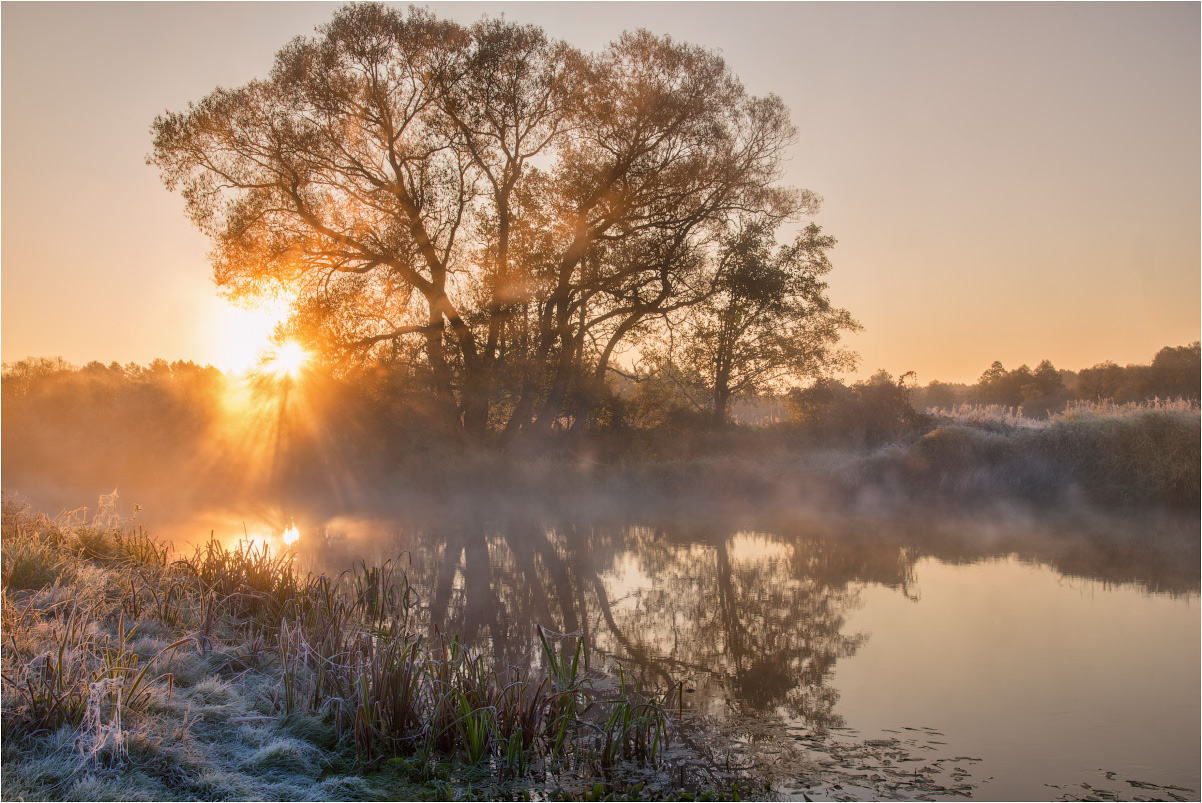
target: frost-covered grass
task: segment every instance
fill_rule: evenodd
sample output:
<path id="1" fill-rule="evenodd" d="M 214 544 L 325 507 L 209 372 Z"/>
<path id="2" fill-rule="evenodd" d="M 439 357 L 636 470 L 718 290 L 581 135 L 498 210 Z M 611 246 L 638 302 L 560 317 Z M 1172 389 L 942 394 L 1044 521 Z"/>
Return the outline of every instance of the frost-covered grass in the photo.
<path id="1" fill-rule="evenodd" d="M 1004 495 L 1052 503 L 1085 499 L 1100 504 L 1128 503 L 1197 506 L 1199 499 L 1202 419 L 1196 402 L 1156 400 L 1139 404 L 1079 403 L 1046 420 L 1027 419 L 1011 408 L 963 406 L 937 415 L 937 426 L 907 449 L 895 450 L 865 462 L 856 481 L 890 484 L 912 495 L 916 492 L 968 497 Z"/>
<path id="2" fill-rule="evenodd" d="M 492 796 L 542 784 L 586 794 L 623 792 L 618 767 L 654 768 L 667 741 L 666 701 L 623 687 L 605 693 L 584 675 L 580 640 L 557 644 L 540 630 L 544 652 L 530 667 L 499 667 L 445 634 L 419 634 L 413 618 L 416 593 L 394 563 L 334 578 L 297 574 L 291 560 L 245 544 L 228 551 L 215 542 L 182 559 L 138 529 L 79 513 L 52 520 L 9 502 L 3 509 L 3 707 L 3 799 L 125 800 L 214 799 L 312 800 L 405 799 L 458 796 L 468 787 Z"/>
<path id="3" fill-rule="evenodd" d="M 1117 419 L 1139 417 L 1152 413 L 1199 416 L 1199 405 L 1197 401 L 1181 399 L 1158 399 L 1119 404 L 1109 400 L 1097 401 L 1069 401 L 1064 411 L 1042 418 L 1025 416 L 1023 408 L 992 404 L 964 404 L 951 408 L 929 408 L 926 412 L 940 422 L 983 427 L 1001 427 L 1039 429 L 1050 427 L 1062 422 L 1086 418 L 1095 419 Z"/>

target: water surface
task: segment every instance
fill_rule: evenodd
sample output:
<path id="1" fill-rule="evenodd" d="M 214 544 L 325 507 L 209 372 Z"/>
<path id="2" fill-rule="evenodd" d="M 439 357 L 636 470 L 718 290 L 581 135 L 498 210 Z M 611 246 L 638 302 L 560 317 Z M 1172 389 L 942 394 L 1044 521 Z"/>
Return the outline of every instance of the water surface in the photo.
<path id="1" fill-rule="evenodd" d="M 1011 511 L 900 518 L 797 513 L 766 515 L 627 514 L 602 506 L 588 515 L 511 506 L 433 505 L 424 509 L 351 516 L 274 510 L 202 512 L 184 521 L 148 521 L 180 545 L 213 532 L 228 543 L 247 536 L 281 547 L 283 529 L 294 522 L 301 536 L 292 546 L 301 565 L 327 574 L 404 555 L 404 566 L 421 596 L 425 621 L 464 635 L 504 661 L 525 662 L 535 651 L 534 623 L 559 633 L 582 633 L 592 647 L 589 669 L 612 672 L 617 662 L 649 688 L 679 685 L 682 711 L 737 739 L 780 742 L 769 770 L 785 793 L 812 797 L 939 796 L 938 787 L 983 799 L 1062 799 L 1142 795 L 1164 799 L 1199 799 L 1200 662 L 1198 521 L 1196 516 L 1058 516 Z M 901 770 L 928 778 L 925 792 L 909 786 Z"/>

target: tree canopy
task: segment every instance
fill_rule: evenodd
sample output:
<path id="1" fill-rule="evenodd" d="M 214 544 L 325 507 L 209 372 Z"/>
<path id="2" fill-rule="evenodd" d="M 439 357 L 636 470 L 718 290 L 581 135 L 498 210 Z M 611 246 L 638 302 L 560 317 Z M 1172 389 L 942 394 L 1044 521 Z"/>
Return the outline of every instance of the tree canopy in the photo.
<path id="1" fill-rule="evenodd" d="M 465 27 L 411 7 L 407 14 L 375 3 L 345 6 L 313 37 L 299 37 L 281 49 L 269 76 L 234 89 L 218 88 L 194 105 L 156 117 L 151 157 L 169 188 L 182 192 L 191 218 L 214 242 L 213 261 L 217 285 L 235 298 L 281 293 L 293 302 L 292 332 L 334 363 L 393 361 L 421 374 L 448 425 L 481 434 L 493 425 L 511 433 L 546 431 L 564 415 L 568 398 L 588 399 L 616 354 L 671 313 L 702 303 L 719 291 L 720 245 L 742 225 L 768 228 L 817 209 L 816 195 L 779 186 L 782 158 L 796 134 L 779 97 L 751 97 L 717 54 L 644 31 L 629 32 L 600 53 L 586 54 L 534 27 L 489 18 Z"/>
<path id="2" fill-rule="evenodd" d="M 793 377 L 822 375 L 830 370 L 855 368 L 854 354 L 833 348 L 842 331 L 857 331 L 859 326 L 846 310 L 834 308 L 825 294 L 828 285 L 820 279 L 832 269 L 826 251 L 835 245 L 835 239 L 822 234 L 819 225 L 811 223 L 790 244 L 773 251 L 774 231 L 758 222 L 745 226 L 724 239 L 718 250 L 717 269 L 705 300 L 686 309 L 679 327 L 671 328 L 667 359 L 674 363 L 671 375 L 692 386 L 692 398 L 703 399 L 716 424 L 726 422 L 730 400 L 779 388 L 779 381 Z"/>

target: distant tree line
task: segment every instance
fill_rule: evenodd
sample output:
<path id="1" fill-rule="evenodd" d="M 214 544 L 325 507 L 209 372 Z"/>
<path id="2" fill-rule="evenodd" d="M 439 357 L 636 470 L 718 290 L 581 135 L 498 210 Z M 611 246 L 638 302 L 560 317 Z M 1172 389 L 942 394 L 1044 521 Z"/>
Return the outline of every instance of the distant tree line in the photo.
<path id="1" fill-rule="evenodd" d="M 199 387 L 223 384 L 226 376 L 212 365 L 201 366 L 192 361 L 169 362 L 163 359 L 155 359 L 145 367 L 133 362 L 123 365 L 115 361 L 108 364 L 92 361 L 77 369 L 61 357 L 49 358 L 31 358 L 3 365 L 3 382 L 0 388 L 6 400 L 27 397 L 44 398 L 49 395 L 80 392 L 92 398 L 139 389 L 144 391 L 153 388 L 161 391 L 165 386 L 163 379 L 188 384 L 188 392 L 193 392 Z"/>
<path id="2" fill-rule="evenodd" d="M 420 378 L 381 364 L 339 374 L 314 366 L 295 378 L 270 374 L 235 376 L 187 362 L 156 361 L 147 366 L 92 363 L 77 370 L 60 359 L 32 359 L 4 365 L 0 391 L 4 488 L 9 491 L 55 493 L 68 505 L 118 486 L 128 499 L 224 507 L 273 501 L 286 505 L 316 498 L 347 500 L 395 489 L 434 494 L 454 476 L 461 490 L 497 489 L 533 476 L 538 488 L 570 486 L 573 474 L 557 462 L 517 467 L 510 456 L 481 451 L 448 429 Z M 1098 427 L 1071 418 L 1046 430 L 947 422 L 927 412 L 909 374 L 896 379 L 883 371 L 851 384 L 827 378 L 777 394 L 744 400 L 738 414 L 753 419 L 757 406 L 776 410 L 770 422 L 715 428 L 711 412 L 673 370 L 648 370 L 610 380 L 578 435 L 567 429 L 549 434 L 550 449 L 529 453 L 534 458 L 557 453 L 585 466 L 608 465 L 632 490 L 695 488 L 702 467 L 714 492 L 753 493 L 784 464 L 794 465 L 805 448 L 854 449 L 892 443 L 908 444 L 907 450 L 863 451 L 851 476 L 812 480 L 833 494 L 854 493 L 860 482 L 930 494 L 978 487 L 1049 500 L 1080 482 L 1098 499 L 1164 500 L 1197 505 L 1197 416 L 1180 412 L 1117 417 Z M 1198 375 L 1197 346 L 1161 350 L 1156 367 L 1171 377 L 1174 357 L 1188 357 L 1175 367 Z M 1115 373 L 1105 365 L 1073 374 L 1056 393 L 1069 393 L 1081 379 Z M 1127 376 L 1148 380 L 1159 372 L 1135 365 Z M 1028 372 L 986 372 L 996 382 Z M 990 390 L 989 381 L 960 389 L 977 392 Z M 768 465 L 766 477 L 748 467 Z"/>
<path id="3" fill-rule="evenodd" d="M 948 383 L 933 381 L 924 387 L 910 390 L 914 405 L 918 409 L 938 408 L 949 409 L 961 404 L 993 404 L 1022 409 L 1025 415 L 1039 417 L 1062 411 L 1070 401 L 1112 401 L 1120 404 L 1158 399 L 1199 399 L 1199 389 L 1202 384 L 1202 361 L 1199 341 L 1186 346 L 1166 347 L 1159 350 L 1148 365 L 1132 364 L 1124 367 L 1108 361 L 1077 371 L 1057 369 L 1045 358 L 1033 371 L 1025 364 L 1008 371 L 996 360 L 974 385 Z"/>
<path id="4" fill-rule="evenodd" d="M 54 463 L 66 452 L 81 455 L 128 453 L 135 464 L 150 453 L 203 451 L 230 415 L 231 393 L 250 393 L 231 416 L 244 422 L 259 408 L 261 429 L 281 426 L 261 411 L 276 409 L 284 392 L 279 378 L 240 379 L 192 362 L 156 360 L 147 365 L 92 362 L 78 369 L 59 358 L 31 358 L 3 366 L 2 392 L 5 465 L 15 466 L 31 461 Z M 1161 349 L 1149 365 L 1118 366 L 1110 361 L 1077 372 L 1057 369 L 1046 359 L 1033 371 L 1024 366 L 1008 371 L 996 361 L 975 385 L 932 382 L 923 388 L 913 385 L 913 373 L 896 378 L 884 371 L 850 384 L 826 376 L 783 392 L 747 395 L 730 417 L 754 428 L 776 424 L 804 443 L 872 444 L 898 440 L 929 427 L 924 412 L 932 408 L 950 409 L 960 404 L 994 404 L 1022 408 L 1025 415 L 1038 417 L 1057 412 L 1072 400 L 1127 402 L 1170 398 L 1198 399 L 1200 379 L 1199 344 Z M 289 391 L 307 421 L 292 428 L 290 449 L 317 451 L 316 438 L 380 467 L 403 455 L 446 446 L 458 438 L 449 431 L 419 369 L 387 362 L 364 365 L 352 372 L 308 368 Z M 579 420 L 578 430 L 613 454 L 670 453 L 686 444 L 704 442 L 714 427 L 714 397 L 664 350 L 636 371 L 616 373 L 592 391 L 587 416 Z M 578 422 L 570 417 L 559 438 L 581 445 L 571 432 Z"/>

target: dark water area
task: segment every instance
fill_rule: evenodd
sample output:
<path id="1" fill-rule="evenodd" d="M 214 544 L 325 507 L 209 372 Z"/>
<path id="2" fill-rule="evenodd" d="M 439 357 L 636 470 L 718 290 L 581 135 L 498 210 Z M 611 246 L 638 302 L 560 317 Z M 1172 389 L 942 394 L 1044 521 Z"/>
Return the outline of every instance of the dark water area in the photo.
<path id="1" fill-rule="evenodd" d="M 213 535 L 228 545 L 247 539 L 291 552 L 302 569 L 335 575 L 358 564 L 398 560 L 421 597 L 423 623 L 460 634 L 501 662 L 528 662 L 538 649 L 534 626 L 586 637 L 590 671 L 615 676 L 618 665 L 647 688 L 677 687 L 676 712 L 766 778 L 787 798 L 970 797 L 981 799 L 1198 799 L 1200 739 L 1199 519 L 1197 513 L 1054 511 L 1001 506 L 934 513 L 789 509 L 734 510 L 697 499 L 633 510 L 605 496 L 546 505 L 505 497 L 442 500 L 413 494 L 352 511 L 318 503 L 187 511 L 146 506 L 136 519 L 183 551 Z"/>

